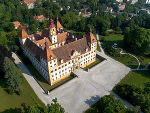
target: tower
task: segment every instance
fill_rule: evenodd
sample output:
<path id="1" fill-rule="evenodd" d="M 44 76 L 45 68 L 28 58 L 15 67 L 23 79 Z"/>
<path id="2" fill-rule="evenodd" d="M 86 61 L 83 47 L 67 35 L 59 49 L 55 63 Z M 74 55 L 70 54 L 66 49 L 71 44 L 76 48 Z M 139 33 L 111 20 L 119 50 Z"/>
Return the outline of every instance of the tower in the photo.
<path id="1" fill-rule="evenodd" d="M 52 44 L 57 43 L 57 37 L 56 30 L 56 26 L 53 21 L 53 19 L 50 20 L 49 33 L 49 37 Z"/>

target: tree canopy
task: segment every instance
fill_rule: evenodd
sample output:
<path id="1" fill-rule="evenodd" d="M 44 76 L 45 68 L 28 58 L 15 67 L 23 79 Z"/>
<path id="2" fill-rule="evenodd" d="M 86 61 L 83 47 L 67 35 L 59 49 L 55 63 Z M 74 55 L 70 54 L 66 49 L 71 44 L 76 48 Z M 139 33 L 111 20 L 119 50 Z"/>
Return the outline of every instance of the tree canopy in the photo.
<path id="1" fill-rule="evenodd" d="M 16 69 L 16 67 L 14 63 L 9 59 L 11 58 L 5 57 L 4 60 L 4 67 L 3 65 L 4 69 L 6 82 L 7 86 L 13 89 L 14 89 L 18 88 L 21 83 L 22 80 L 21 77 Z"/>
<path id="2" fill-rule="evenodd" d="M 132 29 L 128 29 L 128 32 L 127 30 L 124 37 L 124 41 L 127 48 L 131 49 L 134 53 L 138 54 L 142 54 L 148 51 L 150 51 L 150 30 L 149 30 L 142 28 L 135 26 L 137 27 L 135 27 Z"/>

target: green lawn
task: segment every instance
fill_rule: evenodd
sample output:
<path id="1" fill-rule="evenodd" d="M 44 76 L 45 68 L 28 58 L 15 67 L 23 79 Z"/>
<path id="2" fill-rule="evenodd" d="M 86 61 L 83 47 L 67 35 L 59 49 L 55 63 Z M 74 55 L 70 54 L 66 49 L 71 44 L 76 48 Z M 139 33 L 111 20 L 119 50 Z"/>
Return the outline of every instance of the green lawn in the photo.
<path id="1" fill-rule="evenodd" d="M 118 84 L 125 84 L 134 85 L 140 88 L 143 88 L 145 84 L 145 83 L 150 82 L 150 71 L 131 71 L 131 73 L 130 71 L 128 75 L 126 75 L 126 77 Z"/>
<path id="2" fill-rule="evenodd" d="M 97 54 L 96 59 L 96 61 L 89 65 L 84 68 L 86 70 L 90 69 L 103 61 L 103 59 L 99 56 Z"/>
<path id="3" fill-rule="evenodd" d="M 142 57 L 138 57 L 138 59 L 139 59 L 141 64 L 140 68 L 144 68 L 150 61 L 150 57 L 146 56 L 144 57 L 140 58 Z"/>
<path id="4" fill-rule="evenodd" d="M 100 35 L 99 37 L 102 44 L 103 45 L 107 45 L 105 44 L 109 45 L 113 45 L 115 42 L 116 44 L 117 42 L 118 46 L 122 47 L 123 43 L 123 35 L 119 34 L 110 34 L 107 36 L 102 36 Z"/>
<path id="5" fill-rule="evenodd" d="M 4 84 L 4 80 L 2 78 L 0 81 L 0 112 L 2 112 L 6 110 L 7 109 L 13 108 L 11 109 L 18 108 L 22 108 L 21 105 L 21 104 L 26 103 L 28 105 L 36 105 L 38 104 L 43 106 L 44 104 L 41 102 L 32 89 L 25 79 L 21 73 L 19 69 L 18 70 L 18 71 L 22 77 L 23 81 L 20 87 L 20 88 L 23 92 L 24 93 L 20 96 L 19 96 L 16 94 L 11 95 L 6 92 L 6 89 Z M 16 113 L 15 110 L 14 113 Z"/>
<path id="6" fill-rule="evenodd" d="M 97 41 L 97 49 L 100 53 L 101 51 L 100 47 Z"/>

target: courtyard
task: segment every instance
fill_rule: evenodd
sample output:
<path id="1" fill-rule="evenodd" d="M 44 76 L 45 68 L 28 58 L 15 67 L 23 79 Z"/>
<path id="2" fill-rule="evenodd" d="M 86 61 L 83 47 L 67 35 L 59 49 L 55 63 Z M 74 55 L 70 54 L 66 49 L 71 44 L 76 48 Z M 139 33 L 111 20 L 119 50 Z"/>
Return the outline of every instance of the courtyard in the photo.
<path id="1" fill-rule="evenodd" d="M 89 72 L 84 71 L 81 69 L 75 71 L 75 74 L 78 75 L 78 78 L 76 78 L 61 86 L 50 92 L 49 96 L 46 98 L 49 100 L 51 100 L 56 97 L 57 98 L 59 103 L 65 108 L 66 112 L 71 113 L 81 113 L 88 109 L 89 107 L 99 100 L 102 96 L 110 94 L 114 86 L 125 77 L 125 76 L 130 70 L 129 68 L 122 64 L 106 56 L 103 56 L 109 58 L 91 69 L 90 70 Z"/>
<path id="2" fill-rule="evenodd" d="M 50 104 L 52 101 L 52 99 L 57 98 L 59 103 L 64 107 L 66 112 L 71 113 L 82 113 L 87 110 L 90 106 L 97 102 L 102 96 L 110 94 L 114 86 L 124 78 L 130 70 L 130 68 L 129 68 L 123 64 L 99 52 L 97 52 L 97 54 L 107 59 L 97 65 L 89 70 L 89 72 L 85 71 L 81 69 L 75 71 L 75 73 L 79 76 L 75 78 L 50 92 L 48 96 L 40 86 L 26 67 L 14 53 L 13 56 L 14 60 L 15 58 L 15 62 L 22 72 L 24 76 L 36 94 L 41 100 L 44 104 Z"/>

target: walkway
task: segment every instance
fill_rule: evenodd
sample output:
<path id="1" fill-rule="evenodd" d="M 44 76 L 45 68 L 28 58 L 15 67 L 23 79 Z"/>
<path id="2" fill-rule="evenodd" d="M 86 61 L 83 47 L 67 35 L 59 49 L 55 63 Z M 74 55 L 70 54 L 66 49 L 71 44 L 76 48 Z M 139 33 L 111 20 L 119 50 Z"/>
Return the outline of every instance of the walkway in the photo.
<path id="1" fill-rule="evenodd" d="M 47 98 L 47 96 L 44 91 L 37 82 L 34 78 L 30 72 L 27 68 L 18 57 L 15 53 L 12 53 L 12 56 L 14 59 L 15 64 L 18 66 L 22 73 L 25 78 L 32 88 L 36 94 L 39 98 L 45 105 L 51 102 L 51 100 L 50 102 Z"/>
<path id="2" fill-rule="evenodd" d="M 140 62 L 137 57 L 129 53 L 127 53 L 123 52 L 123 49 L 121 48 L 115 47 L 117 46 L 111 46 L 115 49 L 120 49 L 120 54 L 122 55 L 127 54 L 133 57 L 137 60 L 138 64 L 138 67 L 135 69 L 133 70 L 139 70 L 141 64 L 140 63 Z"/>
<path id="3" fill-rule="evenodd" d="M 97 41 L 99 45 L 101 52 L 101 53 L 105 54 L 100 42 L 99 38 L 99 34 L 98 33 L 96 34 L 97 40 Z"/>
<path id="4" fill-rule="evenodd" d="M 118 96 L 115 92 L 111 91 L 110 90 L 110 94 L 112 94 L 117 98 L 115 99 L 120 99 L 125 105 L 127 107 L 135 107 L 127 101 Z M 97 32 L 97 38 L 99 46 L 100 46 L 101 52 L 97 51 L 97 55 L 98 54 L 104 57 L 105 58 L 111 59 L 106 55 L 105 54 L 102 47 L 100 42 L 99 39 L 99 35 Z M 130 55 L 136 58 L 139 63 L 138 68 L 134 70 L 150 70 L 148 68 L 148 67 L 150 64 L 150 63 L 144 68 L 143 69 L 139 69 L 140 65 L 140 61 L 133 55 L 128 53 Z M 127 53 L 123 53 L 123 52 L 122 48 L 118 48 L 121 49 L 120 54 L 125 54 Z M 143 113 L 141 110 L 140 113 Z M 131 69 L 133 70 L 135 69 Z M 116 48 L 115 47 L 115 49 L 116 49 Z"/>

